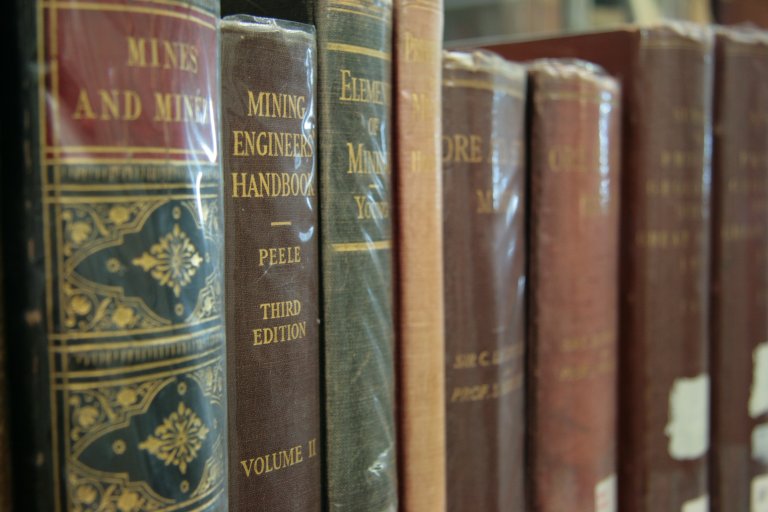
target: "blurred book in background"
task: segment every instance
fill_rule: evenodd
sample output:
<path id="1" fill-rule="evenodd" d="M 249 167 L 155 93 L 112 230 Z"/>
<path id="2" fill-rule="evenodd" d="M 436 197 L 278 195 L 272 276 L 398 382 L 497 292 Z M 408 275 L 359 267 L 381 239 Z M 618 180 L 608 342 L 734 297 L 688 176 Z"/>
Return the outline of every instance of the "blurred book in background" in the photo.
<path id="1" fill-rule="evenodd" d="M 445 0 L 445 40 L 449 42 L 491 37 L 543 35 L 614 28 L 629 22 L 656 23 L 662 20 L 683 20 L 707 23 L 717 20 L 724 23 L 734 23 L 748 20 L 768 26 L 768 3 L 764 0 Z"/>
<path id="2" fill-rule="evenodd" d="M 714 0 L 714 4 L 713 9 L 718 22 L 725 24 L 751 23 L 764 28 L 768 28 L 768 3 L 764 0 Z"/>

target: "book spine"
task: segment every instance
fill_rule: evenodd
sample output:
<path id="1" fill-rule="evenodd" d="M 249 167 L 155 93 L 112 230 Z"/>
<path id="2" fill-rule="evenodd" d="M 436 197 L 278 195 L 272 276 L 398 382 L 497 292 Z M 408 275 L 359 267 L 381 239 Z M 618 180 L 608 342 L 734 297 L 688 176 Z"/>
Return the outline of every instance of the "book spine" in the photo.
<path id="1" fill-rule="evenodd" d="M 526 76 L 524 68 L 488 52 L 461 53 L 451 52 L 443 54 L 443 225 L 445 281 L 447 489 L 447 509 L 453 512 L 476 511 L 498 512 L 524 509 L 524 419 L 525 247 L 524 141 Z"/>
<path id="2" fill-rule="evenodd" d="M 709 445 L 709 419 L 710 385 L 708 355 L 708 307 L 709 287 L 712 61 L 712 35 L 708 28 L 680 23 L 636 31 L 633 78 L 624 89 L 628 97 L 627 159 L 622 184 L 622 352 L 620 364 L 620 508 L 626 512 L 685 511 L 708 509 L 707 464 Z"/>
<path id="3" fill-rule="evenodd" d="M 768 438 L 768 305 L 768 167 L 768 97 L 764 85 L 768 79 L 768 35 L 757 31 L 720 29 L 716 41 L 715 107 L 713 158 L 712 293 L 712 339 L 711 358 L 713 383 L 712 418 L 712 464 L 710 472 L 713 511 L 760 510 L 768 506 L 768 451 L 764 440 Z"/>
<path id="4" fill-rule="evenodd" d="M 243 16 L 225 18 L 221 23 L 222 71 L 222 147 L 225 190 L 225 280 L 228 380 L 230 510 L 247 511 L 256 506 L 285 511 L 320 511 L 321 503 L 319 347 L 318 303 L 319 259 L 317 231 L 315 75 L 316 59 L 315 32 L 312 26 L 272 19 Z M 268 53 L 269 59 L 257 58 Z"/>
<path id="5" fill-rule="evenodd" d="M 315 12 L 318 40 L 319 75 L 318 84 L 319 125 L 321 250 L 321 307 L 323 311 L 326 485 L 328 508 L 332 511 L 394 511 L 398 507 L 395 427 L 394 422 L 394 343 L 392 275 L 392 239 L 390 197 L 391 166 L 392 0 L 353 1 L 317 0 Z"/>
<path id="6" fill-rule="evenodd" d="M 533 473 L 531 496 L 533 510 L 540 512 L 571 510 L 604 512 L 616 510 L 616 456 L 618 317 L 620 114 L 620 89 L 618 83 L 594 65 L 578 61 L 537 60 L 529 69 L 532 102 L 530 130 L 530 295 L 528 439 Z"/>
<path id="7" fill-rule="evenodd" d="M 86 3 L 17 2 L 20 38 L 21 122 L 15 126 L 21 140 L 14 157 L 23 164 L 17 225 L 25 240 L 14 284 L 19 293 L 14 332 L 24 347 L 14 351 L 19 399 L 13 404 L 18 462 L 18 509 L 23 511 L 172 510 L 221 510 L 226 508 L 226 436 L 221 215 L 222 211 L 218 131 L 218 2 L 210 0 L 117 3 L 108 0 Z"/>
<path id="8" fill-rule="evenodd" d="M 396 77 L 397 90 L 396 137 L 397 170 L 394 179 L 396 191 L 397 268 L 398 382 L 400 491 L 401 509 L 407 511 L 442 511 L 446 510 L 445 465 L 445 396 L 442 214 L 441 119 L 441 97 L 443 0 L 396 0 L 394 7 L 395 19 Z"/>
<path id="9" fill-rule="evenodd" d="M 713 7 L 717 22 L 726 25 L 732 25 L 748 23 L 754 25 L 764 28 L 768 28 L 768 6 L 762 0 L 715 0 Z"/>

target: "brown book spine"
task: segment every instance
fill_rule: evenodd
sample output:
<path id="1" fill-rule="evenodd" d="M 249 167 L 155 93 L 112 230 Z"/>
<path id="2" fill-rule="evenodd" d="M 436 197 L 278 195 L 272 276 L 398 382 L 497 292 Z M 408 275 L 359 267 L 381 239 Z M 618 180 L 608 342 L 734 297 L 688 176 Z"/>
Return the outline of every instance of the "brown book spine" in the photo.
<path id="1" fill-rule="evenodd" d="M 708 318 L 710 233 L 711 121 L 713 38 L 710 28 L 687 23 L 669 23 L 651 27 L 635 27 L 598 33 L 488 46 L 508 58 L 575 57 L 593 61 L 622 80 L 623 97 L 621 215 L 619 413 L 619 505 L 622 512 L 695 511 L 708 510 L 707 470 L 709 443 L 709 331 Z"/>
<path id="2" fill-rule="evenodd" d="M 526 76 L 524 68 L 488 52 L 445 53 L 443 61 L 443 220 L 445 288 L 447 458 L 447 510 L 454 512 L 523 510 L 524 504 L 524 430 L 523 409 L 524 405 L 525 261 L 524 127 Z"/>
<path id="3" fill-rule="evenodd" d="M 638 30 L 633 77 L 624 89 L 628 97 L 627 155 L 622 180 L 622 293 L 620 385 L 620 507 L 624 512 L 706 511 L 708 506 L 707 468 L 710 388 L 708 354 L 709 234 L 712 71 L 712 34 L 707 28 L 690 25 L 673 25 Z"/>
<path id="4" fill-rule="evenodd" d="M 715 0 L 714 5 L 717 23 L 730 24 L 749 23 L 757 25 L 764 28 L 768 28 L 768 3 L 763 0 Z"/>
<path id="5" fill-rule="evenodd" d="M 529 70 L 532 105 L 530 132 L 530 280 L 531 292 L 529 348 L 528 433 L 532 477 L 531 501 L 535 512 L 607 512 L 616 510 L 616 456 L 618 313 L 620 114 L 620 89 L 618 83 L 594 65 L 579 61 L 544 60 L 532 64 Z"/>
<path id="6" fill-rule="evenodd" d="M 717 35 L 716 56 L 713 173 L 712 349 L 711 354 L 713 384 L 711 489 L 713 512 L 722 512 L 746 510 L 759 511 L 768 508 L 768 367 L 768 201 L 768 92 L 764 86 L 768 81 L 768 34 L 754 30 L 720 29 Z"/>
<path id="7" fill-rule="evenodd" d="M 394 4 L 396 65 L 396 140 L 397 168 L 394 179 L 396 205 L 397 261 L 397 308 L 398 324 L 399 429 L 400 503 L 402 511 L 424 512 L 445 510 L 445 394 L 442 215 L 441 118 L 441 96 L 443 0 L 396 0 Z"/>
<path id="8" fill-rule="evenodd" d="M 222 20 L 222 120 L 225 192 L 226 268 L 230 501 L 231 510 L 319 511 L 321 506 L 320 421 L 318 294 L 319 269 L 317 227 L 315 76 L 316 49 L 314 28 L 309 25 L 247 16 L 234 16 Z"/>

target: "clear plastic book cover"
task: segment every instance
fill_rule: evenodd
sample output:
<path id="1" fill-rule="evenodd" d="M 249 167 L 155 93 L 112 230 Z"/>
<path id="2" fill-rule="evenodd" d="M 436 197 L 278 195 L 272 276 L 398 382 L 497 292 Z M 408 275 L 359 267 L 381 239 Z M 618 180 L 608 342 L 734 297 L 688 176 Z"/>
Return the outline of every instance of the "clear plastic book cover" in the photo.
<path id="1" fill-rule="evenodd" d="M 18 212 L 29 253 L 21 269 L 27 311 L 23 331 L 26 361 L 37 361 L 23 387 L 30 405 L 19 421 L 28 421 L 26 451 L 37 472 L 22 485 L 36 491 L 23 498 L 45 510 L 220 510 L 226 507 L 226 437 L 222 257 L 223 246 L 219 128 L 218 2 L 213 0 L 117 2 L 103 0 L 85 4 L 70 2 L 18 2 L 24 127 L 18 127 L 26 153 L 23 183 L 25 197 Z"/>

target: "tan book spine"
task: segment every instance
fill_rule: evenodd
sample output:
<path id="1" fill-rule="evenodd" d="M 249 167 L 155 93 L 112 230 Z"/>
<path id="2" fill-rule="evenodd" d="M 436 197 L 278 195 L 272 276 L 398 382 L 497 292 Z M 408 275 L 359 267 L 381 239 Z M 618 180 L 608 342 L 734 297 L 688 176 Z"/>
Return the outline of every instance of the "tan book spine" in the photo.
<path id="1" fill-rule="evenodd" d="M 442 0 L 395 0 L 395 14 L 396 148 L 397 166 L 394 178 L 396 194 L 397 271 L 396 310 L 398 317 L 397 344 L 399 399 L 399 446 L 401 510 L 414 512 L 443 511 L 446 505 L 444 389 L 445 385 L 442 226 L 442 171 L 440 162 L 441 108 L 441 47 L 443 24 Z"/>

